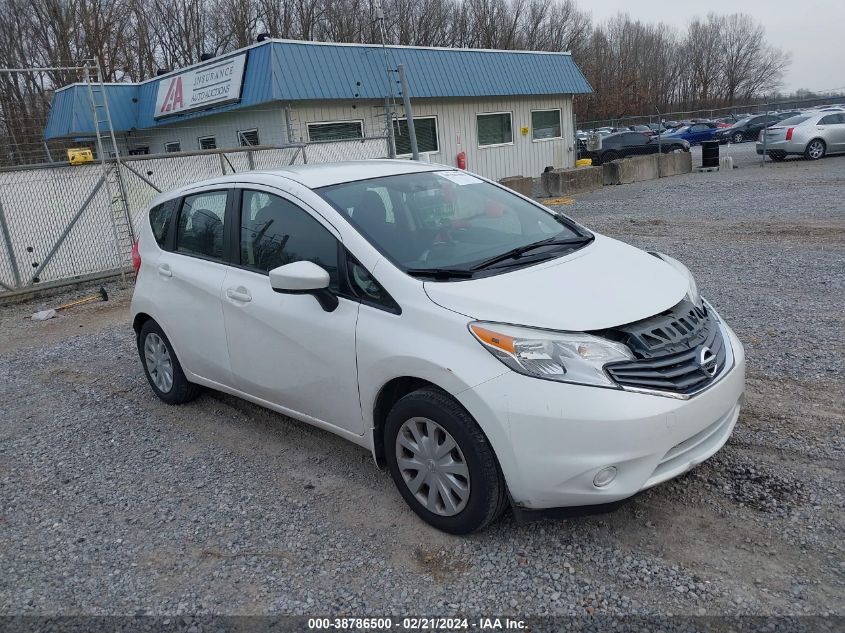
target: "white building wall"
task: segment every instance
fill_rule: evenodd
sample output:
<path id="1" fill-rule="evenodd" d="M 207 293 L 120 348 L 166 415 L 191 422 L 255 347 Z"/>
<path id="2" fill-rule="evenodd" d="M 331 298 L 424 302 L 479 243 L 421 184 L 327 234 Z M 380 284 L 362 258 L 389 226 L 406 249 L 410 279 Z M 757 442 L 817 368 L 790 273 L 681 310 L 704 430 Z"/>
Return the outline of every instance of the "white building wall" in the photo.
<path id="1" fill-rule="evenodd" d="M 413 99 L 414 116 L 437 116 L 438 151 L 430 155 L 430 161 L 455 166 L 459 152 L 466 152 L 468 170 L 492 179 L 499 179 L 509 176 L 539 176 L 547 166 L 560 167 L 574 167 L 575 157 L 571 94 L 547 97 L 499 97 L 464 99 Z M 167 142 L 180 141 L 182 152 L 199 150 L 199 138 L 206 136 L 215 136 L 218 148 L 238 147 L 238 130 L 258 129 L 260 144 L 279 145 L 287 143 L 287 128 L 283 104 L 270 105 L 227 112 L 132 133 L 126 139 L 127 147 L 149 147 L 150 153 L 162 153 Z M 308 142 L 307 123 L 359 120 L 363 123 L 365 137 L 383 136 L 385 132 L 383 103 L 365 102 L 298 102 L 291 109 L 291 124 L 294 134 L 293 142 Z M 509 111 L 512 115 L 513 143 L 491 147 L 478 147 L 476 114 Z M 531 111 L 542 109 L 561 109 L 562 138 L 533 141 L 531 127 Z M 402 114 L 401 99 L 397 109 Z"/>

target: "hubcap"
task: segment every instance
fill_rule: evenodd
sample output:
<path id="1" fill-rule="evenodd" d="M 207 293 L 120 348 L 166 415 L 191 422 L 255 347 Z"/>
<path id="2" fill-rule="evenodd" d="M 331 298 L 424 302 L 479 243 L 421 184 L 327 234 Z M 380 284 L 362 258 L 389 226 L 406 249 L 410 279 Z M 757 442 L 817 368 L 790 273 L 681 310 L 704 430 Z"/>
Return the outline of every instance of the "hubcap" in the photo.
<path id="1" fill-rule="evenodd" d="M 167 393 L 172 389 L 173 383 L 173 370 L 172 361 L 166 345 L 160 336 L 155 333 L 150 333 L 145 337 L 144 348 L 144 357 L 147 370 L 155 385 L 161 392 Z"/>
<path id="2" fill-rule="evenodd" d="M 815 142 L 810 145 L 809 153 L 812 158 L 819 158 L 822 156 L 823 150 L 821 143 Z"/>
<path id="3" fill-rule="evenodd" d="M 462 452 L 451 434 L 438 424 L 428 418 L 414 417 L 403 423 L 397 436 L 395 449 L 398 467 L 409 490 L 430 512 L 442 516 L 453 516 L 462 511 L 468 502 L 470 493 L 470 480 L 468 468 Z"/>
<path id="4" fill-rule="evenodd" d="M 741 142 L 743 137 L 742 136 L 741 134 L 736 134 L 734 137 L 734 141 L 735 143 L 739 143 Z"/>

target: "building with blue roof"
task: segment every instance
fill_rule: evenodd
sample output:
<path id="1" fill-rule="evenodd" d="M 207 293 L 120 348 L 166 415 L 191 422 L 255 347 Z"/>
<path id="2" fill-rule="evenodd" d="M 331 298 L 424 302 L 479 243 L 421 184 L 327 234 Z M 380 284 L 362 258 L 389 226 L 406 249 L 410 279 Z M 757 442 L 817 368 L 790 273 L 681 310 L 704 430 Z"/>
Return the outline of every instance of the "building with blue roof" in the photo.
<path id="1" fill-rule="evenodd" d="M 547 166 L 574 166 L 575 156 L 572 97 L 592 90 L 568 53 L 368 45 L 270 40 L 135 84 L 107 84 L 103 87 L 121 154 L 153 154 L 229 148 L 247 145 L 321 144 L 388 136 L 391 120 L 398 156 L 411 152 L 396 68 L 401 64 L 405 68 L 419 147 L 434 162 L 466 165 L 466 169 L 494 179 L 514 175 L 536 176 Z M 56 90 L 45 132 L 45 139 L 90 140 L 95 133 L 95 112 L 87 84 L 75 84 Z M 390 154 L 390 143 L 385 139 L 384 156 Z"/>

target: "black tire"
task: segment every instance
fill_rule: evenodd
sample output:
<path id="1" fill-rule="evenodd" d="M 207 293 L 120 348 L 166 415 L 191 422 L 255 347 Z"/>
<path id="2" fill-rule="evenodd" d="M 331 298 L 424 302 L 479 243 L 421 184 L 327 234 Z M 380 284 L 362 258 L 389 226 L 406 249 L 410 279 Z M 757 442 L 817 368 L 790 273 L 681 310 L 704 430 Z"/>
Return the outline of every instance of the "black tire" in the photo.
<path id="1" fill-rule="evenodd" d="M 149 384 L 156 395 L 167 404 L 174 405 L 186 403 L 194 399 L 201 393 L 202 389 L 199 385 L 189 382 L 185 376 L 178 359 L 169 340 L 161 328 L 154 320 L 150 319 L 144 323 L 139 333 L 137 342 L 139 355 Z M 164 344 L 169 355 L 172 369 L 172 385 L 169 390 L 164 391 L 157 384 L 150 372 L 144 350 L 147 339 L 150 335 L 156 335 Z"/>
<path id="2" fill-rule="evenodd" d="M 731 139 L 733 143 L 740 143 L 744 141 L 744 137 L 743 133 L 739 132 L 735 132 L 737 133 L 733 134 L 732 139 Z"/>
<path id="3" fill-rule="evenodd" d="M 807 143 L 804 154 L 804 158 L 808 160 L 818 160 L 822 158 L 826 155 L 826 143 L 821 139 L 814 139 Z M 815 153 L 814 146 L 820 147 L 820 153 Z"/>
<path id="4" fill-rule="evenodd" d="M 393 407 L 387 417 L 384 434 L 386 460 L 395 484 L 405 501 L 418 516 L 431 525 L 443 531 L 454 534 L 466 534 L 485 528 L 502 515 L 507 505 L 506 485 L 493 450 L 481 429 L 463 407 L 447 394 L 437 388 L 424 388 L 405 395 Z M 398 466 L 396 452 L 399 430 L 405 422 L 417 417 L 430 419 L 451 434 L 464 458 L 469 474 L 469 498 L 462 510 L 451 516 L 443 516 L 430 511 L 415 497 L 406 483 Z"/>
<path id="5" fill-rule="evenodd" d="M 601 164 L 603 164 L 616 160 L 620 159 L 621 157 L 618 152 L 614 151 L 607 151 L 601 155 Z"/>

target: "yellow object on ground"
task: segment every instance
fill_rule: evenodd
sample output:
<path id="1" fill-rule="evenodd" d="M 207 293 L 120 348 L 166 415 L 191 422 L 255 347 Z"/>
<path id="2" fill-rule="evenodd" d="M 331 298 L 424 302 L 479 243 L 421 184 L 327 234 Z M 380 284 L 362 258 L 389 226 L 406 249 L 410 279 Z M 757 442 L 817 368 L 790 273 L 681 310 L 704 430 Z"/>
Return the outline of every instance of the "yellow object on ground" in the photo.
<path id="1" fill-rule="evenodd" d="M 71 148 L 67 150 L 68 161 L 72 165 L 78 165 L 92 162 L 94 160 L 92 151 L 88 148 Z"/>
<path id="2" fill-rule="evenodd" d="M 575 203 L 575 199 L 568 197 L 559 197 L 557 198 L 547 198 L 541 201 L 547 206 L 562 205 L 566 205 Z"/>
<path id="3" fill-rule="evenodd" d="M 592 164 L 592 159 L 588 158 L 584 158 L 586 159 L 580 159 L 576 160 L 576 167 L 591 166 Z"/>

